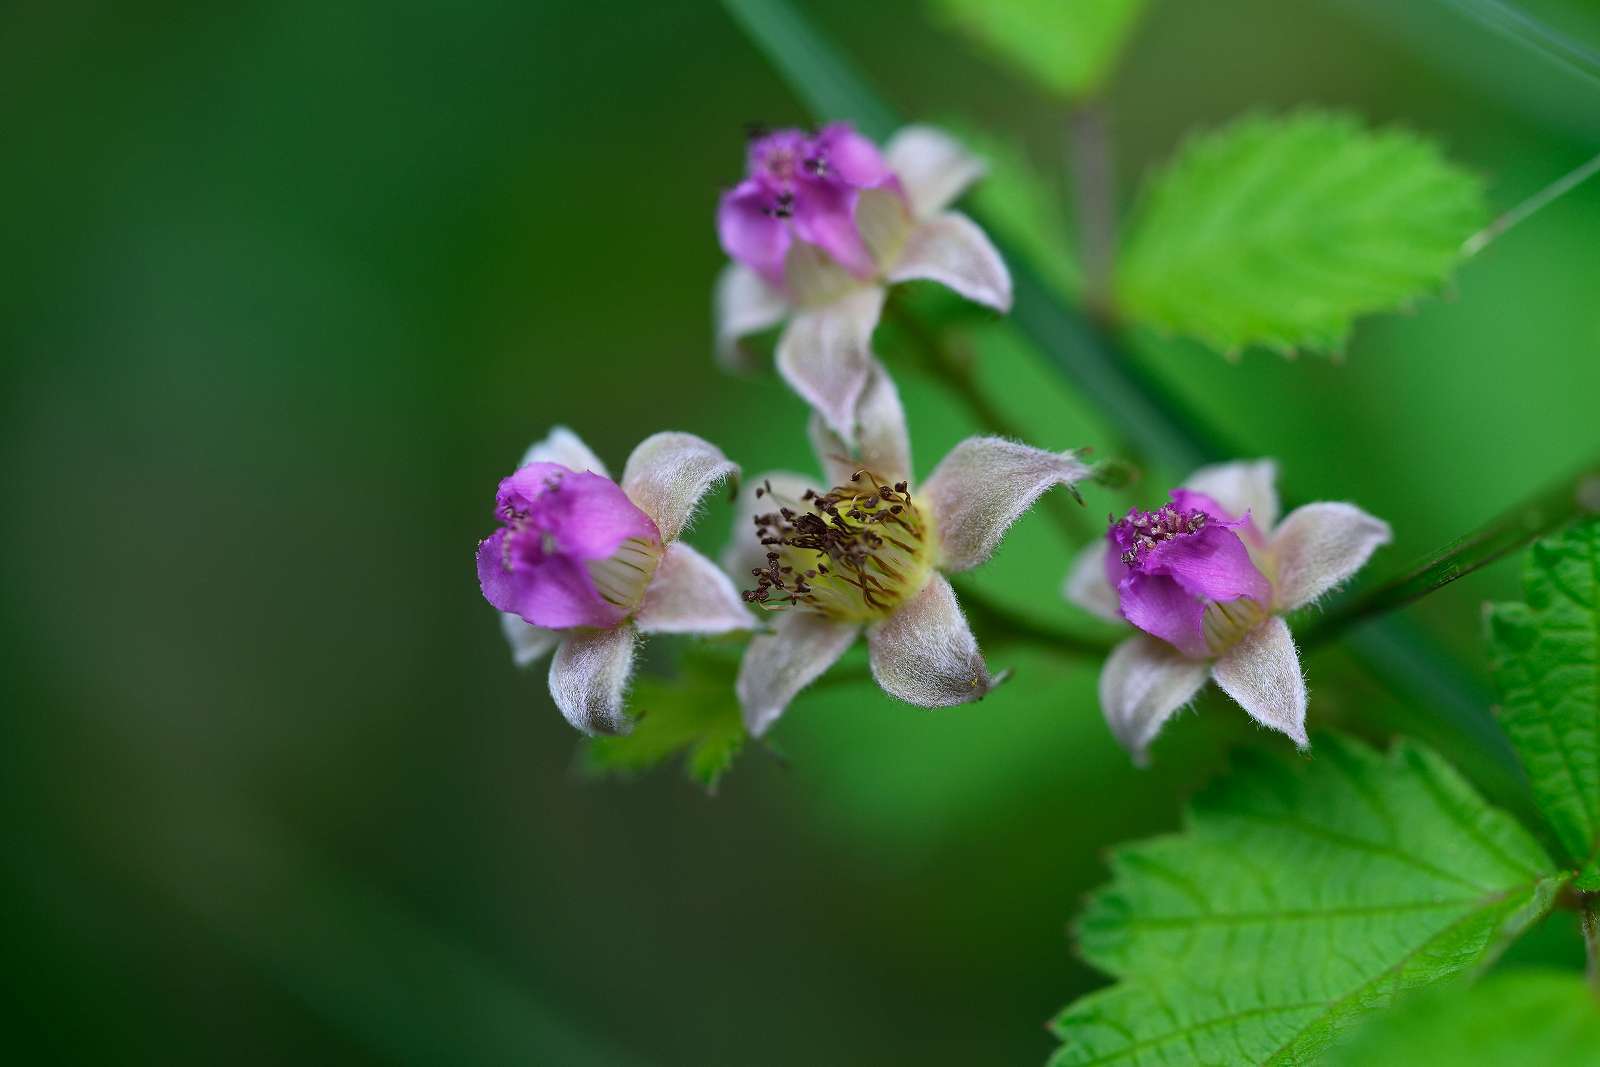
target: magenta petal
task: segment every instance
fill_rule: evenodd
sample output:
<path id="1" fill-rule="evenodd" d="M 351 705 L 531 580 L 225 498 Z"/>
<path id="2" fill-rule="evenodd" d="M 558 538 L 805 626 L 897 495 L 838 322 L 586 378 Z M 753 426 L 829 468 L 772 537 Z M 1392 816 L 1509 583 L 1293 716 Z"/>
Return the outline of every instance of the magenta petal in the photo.
<path id="1" fill-rule="evenodd" d="M 1170 497 L 1175 506 L 1184 511 L 1199 509 L 1206 513 L 1211 520 L 1232 524 L 1241 518 L 1228 512 L 1212 497 L 1204 493 L 1184 488 L 1178 488 L 1171 491 Z"/>
<path id="2" fill-rule="evenodd" d="M 815 138 L 815 150 L 826 165 L 826 174 L 856 188 L 871 188 L 879 186 L 890 180 L 893 174 L 876 146 L 847 123 L 833 123 L 824 128 Z"/>
<path id="3" fill-rule="evenodd" d="M 1124 574 L 1117 587 L 1122 615 L 1136 627 L 1171 644 L 1186 655 L 1199 660 L 1209 656 L 1203 629 L 1205 604 L 1185 590 L 1172 577 L 1129 572 Z"/>
<path id="4" fill-rule="evenodd" d="M 660 537 L 655 523 L 611 480 L 591 472 L 575 472 L 556 463 L 538 462 L 526 465 L 500 483 L 495 515 L 504 526 L 479 545 L 476 562 L 483 596 L 498 609 L 518 616 L 533 625 L 550 629 L 615 626 L 628 612 L 603 598 L 587 567 L 591 562 L 609 559 L 629 540 L 659 545 Z"/>
<path id="5" fill-rule="evenodd" d="M 718 206 L 717 226 L 720 243 L 730 257 L 754 270 L 770 283 L 782 286 L 784 274 L 784 261 L 791 239 L 789 227 L 784 220 L 772 214 L 772 196 L 753 180 L 746 180 L 722 196 Z"/>
<path id="6" fill-rule="evenodd" d="M 614 481 L 591 472 L 574 472 L 554 463 L 533 463 L 522 468 L 501 482 L 497 498 L 497 516 L 504 520 L 508 507 L 527 516 L 530 529 L 517 539 L 531 542 L 517 545 L 520 552 L 557 553 L 580 560 L 600 560 L 612 555 L 629 537 L 656 542 L 660 537 L 652 520 L 630 500 Z"/>
<path id="7" fill-rule="evenodd" d="M 1178 488 L 1171 491 L 1171 500 L 1181 510 L 1197 509 L 1206 513 L 1213 522 L 1239 531 L 1242 537 L 1246 537 L 1259 548 L 1264 547 L 1266 542 L 1263 531 L 1248 511 L 1241 515 L 1232 514 L 1210 495 L 1185 488 Z"/>
<path id="8" fill-rule="evenodd" d="M 611 627 L 620 622 L 625 612 L 602 599 L 582 562 L 565 556 L 547 555 L 537 559 L 515 559 L 508 570 L 505 540 L 513 531 L 499 530 L 479 546 L 477 564 L 480 586 L 487 601 L 497 609 L 519 616 L 531 624 L 550 629 L 577 627 Z"/>
<path id="9" fill-rule="evenodd" d="M 1243 543 L 1234 531 L 1217 524 L 1209 524 L 1198 532 L 1161 543 L 1149 552 L 1141 568 L 1146 574 L 1170 576 L 1191 595 L 1209 600 L 1226 601 L 1247 597 L 1264 604 L 1270 602 L 1271 588 L 1269 581 L 1256 567 Z"/>
<path id="10" fill-rule="evenodd" d="M 876 266 L 856 226 L 854 215 L 858 194 L 848 187 L 819 181 L 806 181 L 795 202 L 793 223 L 797 234 L 802 240 L 819 247 L 849 272 L 861 278 L 869 278 L 876 273 Z"/>

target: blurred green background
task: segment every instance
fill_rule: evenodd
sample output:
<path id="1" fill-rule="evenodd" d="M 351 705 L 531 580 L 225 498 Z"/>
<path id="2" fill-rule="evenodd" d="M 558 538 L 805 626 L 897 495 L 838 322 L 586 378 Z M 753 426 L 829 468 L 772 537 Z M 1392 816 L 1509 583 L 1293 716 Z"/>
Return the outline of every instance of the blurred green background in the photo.
<path id="1" fill-rule="evenodd" d="M 1052 1046 L 1044 1021 L 1098 979 L 1073 958 L 1065 927 L 1114 841 L 1175 826 L 1181 798 L 1217 769 L 1224 745 L 1265 742 L 1214 696 L 1162 738 L 1152 770 L 1136 773 L 1110 739 L 1093 699 L 1097 665 L 1008 649 L 992 657 L 1018 678 L 982 705 L 925 713 L 848 683 L 801 698 L 774 735 L 782 760 L 754 745 L 711 799 L 667 768 L 629 783 L 589 782 L 575 771 L 577 738 L 548 702 L 542 670 L 515 672 L 471 565 L 498 479 L 552 422 L 571 424 L 615 467 L 645 433 L 682 428 L 717 441 L 750 472 L 809 465 L 801 405 L 772 380 L 723 377 L 710 359 L 709 287 L 721 260 L 710 221 L 718 190 L 739 175 L 745 122 L 807 119 L 716 3 L 15 3 L 0 14 L 3 383 L 6 741 L 2 749 L 6 1042 L 24 1062 L 743 1064 L 1040 1062 Z M 1387 576 L 1600 451 L 1600 184 L 1558 202 L 1465 266 L 1446 298 L 1360 325 L 1343 363 L 1249 352 L 1238 365 L 1184 343 L 1144 345 L 1147 366 L 1256 453 L 1277 456 L 1297 498 L 1350 498 L 1392 521 L 1398 537 L 1368 574 Z M 1256 107 L 1332 104 L 1434 135 L 1508 207 L 1600 148 L 1600 92 L 1435 2 L 1154 2 L 1109 91 L 1124 203 L 1187 131 Z M 905 0 L 868 5 L 829 0 L 806 5 L 905 116 L 965 120 L 1022 140 L 1044 166 L 1060 159 L 1061 114 Z M 980 373 L 1042 446 L 1111 445 L 1108 428 L 1029 352 L 998 339 L 982 345 Z M 1023 522 L 978 584 L 1023 611 L 1070 620 L 1055 595 L 1067 558 L 1049 522 Z M 1516 565 L 1499 564 L 1410 611 L 1480 675 L 1479 602 L 1518 593 Z M 1335 648 L 1311 659 L 1312 719 L 1379 730 L 1388 699 Z M 921 472 L 975 426 L 937 385 L 901 371 Z M 1552 1 L 1528 6 L 1584 40 L 1600 41 L 1592 7 Z M 690 539 L 720 549 L 730 509 L 715 501 Z M 1099 491 L 1087 514 L 1123 504 Z"/>

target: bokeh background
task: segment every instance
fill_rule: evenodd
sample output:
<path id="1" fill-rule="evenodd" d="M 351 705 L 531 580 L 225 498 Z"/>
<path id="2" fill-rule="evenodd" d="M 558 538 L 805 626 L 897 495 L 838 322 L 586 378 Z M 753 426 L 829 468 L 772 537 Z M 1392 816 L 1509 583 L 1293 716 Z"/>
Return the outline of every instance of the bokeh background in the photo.
<path id="1" fill-rule="evenodd" d="M 749 471 L 808 465 L 801 405 L 769 378 L 723 377 L 710 360 L 711 209 L 740 168 L 744 123 L 808 118 L 716 3 L 13 1 L 0 15 L 0 208 L 5 714 L 1 766 L 6 1042 L 25 1062 L 606 1064 L 1039 1063 L 1051 1047 L 1045 1020 L 1098 979 L 1073 957 L 1066 927 L 1114 841 L 1169 828 L 1230 743 L 1266 743 L 1214 698 L 1164 736 L 1152 770 L 1135 772 L 1104 730 L 1092 693 L 1097 665 L 1013 648 L 994 657 L 1018 677 L 984 704 L 934 713 L 897 705 L 857 681 L 802 697 L 774 735 L 778 755 L 753 745 L 712 798 L 668 768 L 622 784 L 577 773 L 577 738 L 549 703 L 542 672 L 514 671 L 471 565 L 498 479 L 552 422 L 571 424 L 614 466 L 645 433 L 675 427 L 716 440 Z M 1444 298 L 1360 325 L 1342 363 L 1251 352 L 1235 365 L 1187 343 L 1144 343 L 1140 360 L 1253 452 L 1278 456 L 1298 498 L 1350 498 L 1393 521 L 1398 537 L 1369 573 L 1386 576 L 1600 452 L 1600 184 L 1559 201 L 1464 267 Z M 1330 104 L 1436 136 L 1505 209 L 1600 148 L 1598 90 L 1437 3 L 1158 0 L 1134 38 L 1110 91 L 1123 203 L 1187 131 L 1253 109 Z M 805 5 L 906 116 L 962 119 L 1024 144 L 1045 168 L 1060 160 L 1061 114 L 907 1 Z M 1042 446 L 1115 441 L 1082 399 L 1003 333 L 980 344 L 978 372 Z M 1046 518 L 1028 517 L 978 584 L 1021 612 L 1073 622 L 1055 594 L 1068 557 Z M 1407 612 L 1481 675 L 1480 602 L 1517 594 L 1516 564 L 1498 564 Z M 1316 719 L 1381 734 L 1391 700 L 1334 647 L 1310 661 Z M 922 470 L 975 426 L 944 391 L 907 367 L 900 374 Z M 1582 40 L 1600 43 L 1592 7 L 1553 0 L 1525 5 Z M 715 501 L 691 539 L 709 552 L 725 541 L 729 508 Z"/>

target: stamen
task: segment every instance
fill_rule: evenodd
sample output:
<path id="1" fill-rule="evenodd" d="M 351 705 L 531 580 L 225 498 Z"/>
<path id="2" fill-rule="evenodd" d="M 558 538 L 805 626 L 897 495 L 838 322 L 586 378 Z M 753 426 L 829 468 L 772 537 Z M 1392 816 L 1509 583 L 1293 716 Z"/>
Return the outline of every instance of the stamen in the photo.
<path id="1" fill-rule="evenodd" d="M 1184 511 L 1169 503 L 1153 511 L 1132 511 L 1120 521 L 1113 514 L 1107 518 L 1118 541 L 1132 546 L 1120 556 L 1121 563 L 1129 567 L 1137 567 L 1157 545 L 1173 539 L 1198 532 L 1204 528 L 1208 519 L 1207 513 L 1197 508 Z"/>
<path id="2" fill-rule="evenodd" d="M 856 472 L 851 484 L 821 493 L 808 489 L 801 497 L 808 511 L 780 505 L 776 511 L 754 517 L 759 542 L 768 548 L 765 567 L 752 570 L 756 587 L 742 593 L 745 601 L 776 609 L 799 605 L 836 618 L 862 620 L 886 614 L 922 585 L 931 564 L 930 533 L 922 513 L 910 500 L 905 481 L 892 488 L 866 470 Z M 773 495 L 770 485 L 761 486 L 758 495 Z"/>

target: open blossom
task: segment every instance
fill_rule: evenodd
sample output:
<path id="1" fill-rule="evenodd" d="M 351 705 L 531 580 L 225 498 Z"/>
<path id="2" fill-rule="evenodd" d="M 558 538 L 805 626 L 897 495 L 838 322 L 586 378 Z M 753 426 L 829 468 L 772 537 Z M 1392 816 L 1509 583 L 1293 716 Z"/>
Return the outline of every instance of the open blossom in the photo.
<path id="1" fill-rule="evenodd" d="M 1004 679 L 990 674 L 944 572 L 966 571 L 990 558 L 1005 530 L 1048 488 L 1079 482 L 1089 471 L 1073 452 L 1053 453 L 994 437 L 974 437 L 959 443 L 920 486 L 910 481 L 911 459 L 903 411 L 892 381 L 877 367 L 861 399 L 859 451 L 855 455 L 815 414 L 811 421 L 812 442 L 826 475 L 822 482 L 792 473 L 771 473 L 746 489 L 724 565 L 751 584 L 745 599 L 777 613 L 771 632 L 754 636 L 742 662 L 736 686 L 748 731 L 758 736 L 772 725 L 798 692 L 829 668 L 864 631 L 874 678 L 891 696 L 928 708 L 979 700 Z"/>
<path id="2" fill-rule="evenodd" d="M 1088 547 L 1069 572 L 1064 593 L 1069 600 L 1104 618 L 1127 621 L 1142 632 L 1116 646 L 1103 668 L 1099 686 L 1101 707 L 1115 736 L 1142 764 L 1149 744 L 1172 714 L 1190 701 L 1210 677 L 1256 720 L 1305 746 L 1306 688 L 1295 647 L 1282 615 L 1312 602 L 1355 573 L 1390 536 L 1389 525 L 1349 504 L 1323 501 L 1298 508 L 1279 523 L 1274 463 L 1265 460 L 1215 465 L 1196 472 L 1161 508 L 1113 516 L 1106 540 Z"/>
<path id="3" fill-rule="evenodd" d="M 718 357 L 727 365 L 738 365 L 740 338 L 789 320 L 776 348 L 776 369 L 844 441 L 854 443 L 856 406 L 874 365 L 870 344 L 890 284 L 915 279 L 936 280 L 969 299 L 1004 312 L 1013 296 L 1009 273 L 987 236 L 965 215 L 944 210 L 983 170 L 983 164 L 944 134 L 930 127 L 909 126 L 892 137 L 883 151 L 846 124 L 832 124 L 813 135 L 793 128 L 766 134 L 750 143 L 747 177 L 722 197 L 717 214 L 718 235 L 732 261 L 718 280 L 715 301 Z"/>
<path id="4" fill-rule="evenodd" d="M 612 480 L 600 461 L 571 430 L 559 426 L 529 449 L 517 471 L 500 482 L 494 514 L 502 526 L 478 546 L 477 569 L 483 596 L 502 613 L 503 627 L 517 665 L 527 665 L 555 649 L 548 680 L 552 697 L 573 726 L 588 733 L 625 733 L 631 726 L 622 709 L 640 633 L 721 633 L 750 627 L 752 619 L 728 577 L 709 560 L 678 539 L 707 490 L 739 470 L 718 449 L 698 437 L 682 433 L 658 433 L 639 444 L 628 459 L 620 484 Z"/>

